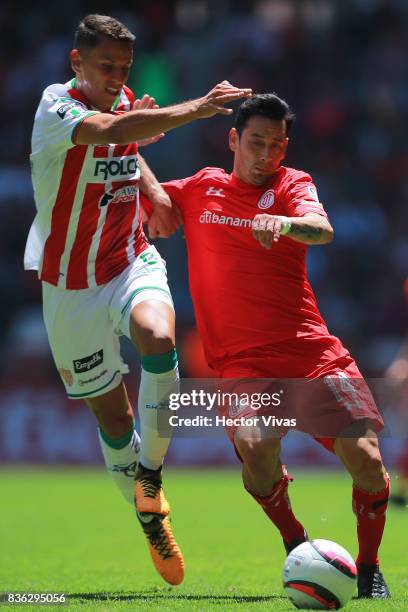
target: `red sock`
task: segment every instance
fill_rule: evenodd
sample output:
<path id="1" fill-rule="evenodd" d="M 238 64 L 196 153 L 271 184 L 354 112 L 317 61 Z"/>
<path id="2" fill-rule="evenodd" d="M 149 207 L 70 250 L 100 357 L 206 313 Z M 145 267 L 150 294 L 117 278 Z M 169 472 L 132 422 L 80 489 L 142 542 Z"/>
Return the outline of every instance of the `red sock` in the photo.
<path id="1" fill-rule="evenodd" d="M 362 564 L 371 565 L 375 565 L 379 563 L 378 554 L 378 550 L 381 543 L 385 522 L 385 517 L 390 490 L 390 483 L 387 475 L 387 483 L 384 489 L 378 492 L 373 493 L 367 492 L 353 486 L 353 510 L 357 519 L 357 531 L 359 546 L 359 552 L 356 562 L 357 566 Z"/>
<path id="2" fill-rule="evenodd" d="M 266 496 L 260 496 L 248 491 L 253 497 L 262 507 L 264 511 L 281 533 L 283 539 L 286 543 L 290 543 L 296 540 L 304 540 L 304 527 L 296 519 L 292 511 L 287 489 L 289 484 L 293 479 L 288 473 L 285 466 L 282 465 L 283 476 L 280 481 L 275 484 L 270 494 Z"/>

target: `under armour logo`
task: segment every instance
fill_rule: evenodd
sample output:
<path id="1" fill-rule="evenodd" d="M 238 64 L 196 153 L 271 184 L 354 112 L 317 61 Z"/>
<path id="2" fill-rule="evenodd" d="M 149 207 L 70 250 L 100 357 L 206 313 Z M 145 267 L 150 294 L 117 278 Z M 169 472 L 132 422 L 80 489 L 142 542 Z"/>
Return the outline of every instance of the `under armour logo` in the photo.
<path id="1" fill-rule="evenodd" d="M 212 186 L 210 186 L 206 192 L 205 196 L 206 195 L 221 196 L 222 196 L 224 191 L 222 188 L 218 189 Z"/>

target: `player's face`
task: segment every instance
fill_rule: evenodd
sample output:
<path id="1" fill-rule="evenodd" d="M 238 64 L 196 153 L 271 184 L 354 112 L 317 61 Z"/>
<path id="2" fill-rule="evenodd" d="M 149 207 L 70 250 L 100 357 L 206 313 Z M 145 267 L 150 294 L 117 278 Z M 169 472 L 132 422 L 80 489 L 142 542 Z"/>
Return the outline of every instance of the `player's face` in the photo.
<path id="1" fill-rule="evenodd" d="M 286 135 L 286 122 L 282 120 L 272 120 L 262 116 L 251 116 L 246 124 L 240 136 L 234 127 L 230 132 L 229 139 L 230 148 L 234 153 L 234 174 L 243 181 L 253 185 L 260 186 L 268 182 L 279 166 L 285 156 L 288 143 L 288 139 Z"/>
<path id="2" fill-rule="evenodd" d="M 71 62 L 77 78 L 77 87 L 91 103 L 94 107 L 102 111 L 109 111 L 128 77 L 133 58 L 133 48 L 130 42 L 113 40 L 103 36 L 99 45 L 81 53 L 75 49 L 71 51 Z"/>

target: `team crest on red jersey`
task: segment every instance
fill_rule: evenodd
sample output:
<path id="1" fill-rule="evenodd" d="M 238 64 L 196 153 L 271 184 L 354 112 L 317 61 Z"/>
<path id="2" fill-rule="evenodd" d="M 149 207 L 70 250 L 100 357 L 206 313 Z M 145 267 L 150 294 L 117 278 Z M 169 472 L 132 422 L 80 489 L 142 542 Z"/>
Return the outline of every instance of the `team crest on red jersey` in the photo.
<path id="1" fill-rule="evenodd" d="M 274 204 L 275 196 L 273 189 L 269 189 L 262 195 L 258 202 L 258 208 L 265 210 L 269 208 Z"/>

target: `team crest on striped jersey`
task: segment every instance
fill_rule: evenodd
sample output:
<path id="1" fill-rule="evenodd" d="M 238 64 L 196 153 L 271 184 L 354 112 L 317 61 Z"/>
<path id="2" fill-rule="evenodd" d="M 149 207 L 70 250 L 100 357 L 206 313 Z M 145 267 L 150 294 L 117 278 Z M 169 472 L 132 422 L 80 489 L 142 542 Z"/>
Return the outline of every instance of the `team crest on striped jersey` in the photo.
<path id="1" fill-rule="evenodd" d="M 275 196 L 273 189 L 269 189 L 262 195 L 258 202 L 258 206 L 261 210 L 265 210 L 268 209 L 274 204 Z"/>

